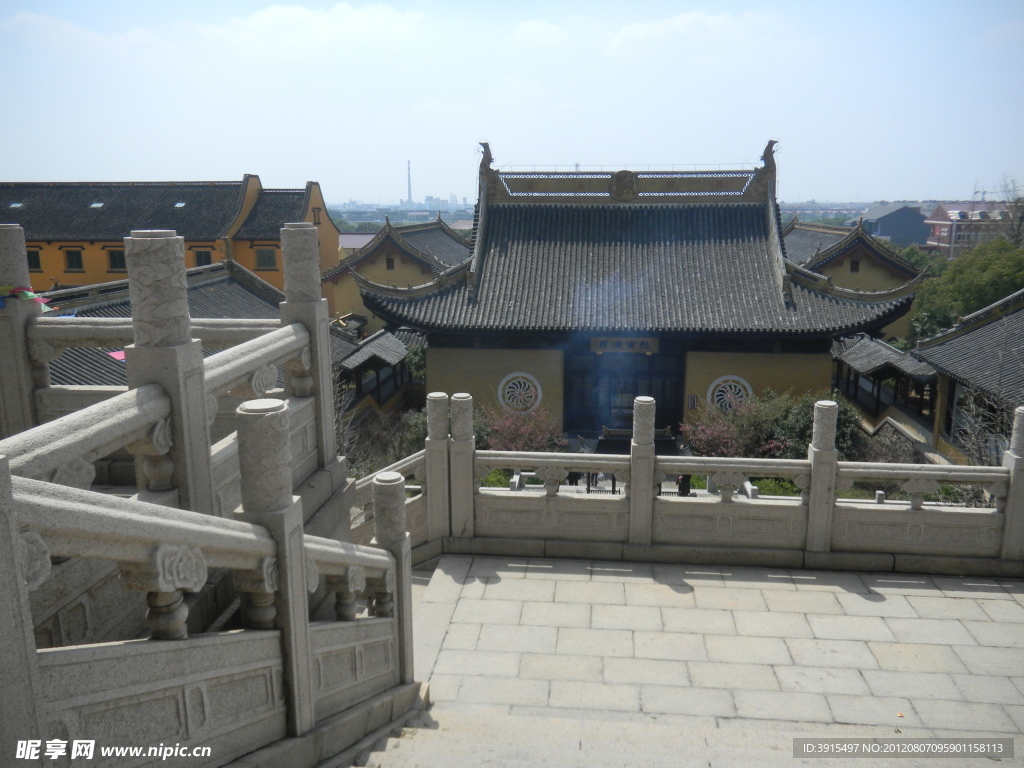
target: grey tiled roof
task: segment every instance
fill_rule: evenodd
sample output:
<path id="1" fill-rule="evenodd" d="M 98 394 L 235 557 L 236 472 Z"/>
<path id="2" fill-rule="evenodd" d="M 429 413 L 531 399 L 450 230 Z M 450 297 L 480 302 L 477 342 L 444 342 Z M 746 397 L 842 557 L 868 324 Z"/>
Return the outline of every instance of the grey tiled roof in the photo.
<path id="1" fill-rule="evenodd" d="M 393 226 L 386 221 L 385 226 L 368 242 L 338 264 L 322 274 L 322 280 L 332 280 L 345 273 L 364 260 L 373 256 L 388 239 L 404 253 L 431 270 L 435 274 L 466 261 L 471 255 L 470 245 L 455 234 L 441 220 L 424 224 Z"/>
<path id="2" fill-rule="evenodd" d="M 223 262 L 215 266 L 189 270 L 188 302 L 191 316 L 197 318 L 279 319 L 278 303 L 284 299 L 283 294 L 233 262 Z M 91 348 L 70 348 L 49 366 L 53 384 L 126 386 L 125 363 L 107 355 L 110 350 Z M 118 281 L 124 284 L 124 291 L 106 294 L 101 300 L 80 305 L 56 311 L 55 316 L 75 314 L 81 317 L 131 317 L 130 299 L 127 292 L 127 281 Z M 74 291 L 58 291 L 48 296 L 74 296 Z"/>
<path id="3" fill-rule="evenodd" d="M 1009 406 L 1024 405 L 1024 289 L 963 319 L 961 326 L 922 342 L 913 354 L 959 382 L 996 396 Z"/>
<path id="4" fill-rule="evenodd" d="M 233 239 L 271 239 L 276 240 L 280 238 L 280 230 L 286 223 L 303 221 L 306 215 L 307 201 L 307 189 L 265 189 L 260 191 L 256 201 Z"/>
<path id="5" fill-rule="evenodd" d="M 870 375 L 883 371 L 888 372 L 893 370 L 922 382 L 934 379 L 936 370 L 930 365 L 880 340 L 860 334 L 855 337 L 838 341 L 833 346 L 833 357 L 842 361 L 862 375 Z"/>
<path id="6" fill-rule="evenodd" d="M 363 292 L 365 305 L 381 316 L 422 330 L 507 331 L 659 331 L 795 333 L 825 335 L 884 324 L 907 308 L 910 296 L 875 303 L 838 297 L 813 290 L 793 280 L 791 303 L 784 300 L 781 271 L 771 254 L 782 246 L 771 242 L 765 203 L 599 204 L 492 204 L 488 204 L 473 297 L 464 265 L 447 272 L 434 290 L 403 295 L 400 291 Z"/>
<path id="7" fill-rule="evenodd" d="M 0 182 L 0 222 L 21 224 L 27 241 L 50 240 L 76 241 L 81 240 L 119 240 L 140 229 L 172 229 L 187 240 L 213 240 L 224 236 L 241 209 L 244 182 L 92 182 L 22 183 Z"/>
<path id="8" fill-rule="evenodd" d="M 841 242 L 854 229 L 844 227 L 840 229 L 834 227 L 824 228 L 802 227 L 798 222 L 791 230 L 784 235 L 784 240 L 788 259 L 800 264 L 805 264 L 818 251 L 822 251 Z"/>
<path id="9" fill-rule="evenodd" d="M 353 370 L 375 357 L 389 365 L 396 365 L 404 359 L 408 352 L 404 344 L 393 335 L 385 330 L 381 330 L 359 343 L 358 350 L 346 357 L 341 364 L 344 369 Z"/>
<path id="10" fill-rule="evenodd" d="M 420 332 L 406 327 L 402 327 L 392 331 L 393 335 L 406 346 L 410 350 L 421 347 L 425 347 L 427 344 L 426 336 Z"/>
<path id="11" fill-rule="evenodd" d="M 402 232 L 402 228 L 397 228 L 404 239 L 419 250 L 432 255 L 439 261 L 448 266 L 454 266 L 466 260 L 471 255 L 468 243 L 455 239 L 442 226 L 433 228 Z"/>

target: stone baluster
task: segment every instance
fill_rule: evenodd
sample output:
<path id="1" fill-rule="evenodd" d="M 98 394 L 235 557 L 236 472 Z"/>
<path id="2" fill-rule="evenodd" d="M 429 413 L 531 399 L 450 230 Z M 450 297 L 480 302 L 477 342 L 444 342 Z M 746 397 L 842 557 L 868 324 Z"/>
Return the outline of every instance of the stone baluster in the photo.
<path id="1" fill-rule="evenodd" d="M 184 592 L 199 592 L 208 579 L 208 570 L 205 558 L 199 548 L 166 544 L 161 543 L 154 547 L 148 560 L 144 562 L 128 562 L 119 564 L 121 586 L 126 589 L 147 592 L 148 611 L 146 621 L 153 640 L 183 640 L 188 638 L 187 628 L 188 608 L 184 601 Z"/>
<path id="2" fill-rule="evenodd" d="M 812 442 L 808 449 L 808 458 L 811 464 L 810 491 L 808 497 L 808 512 L 806 550 L 812 552 L 829 552 L 830 548 L 838 466 L 838 452 L 835 446 L 838 406 L 835 401 L 818 401 L 814 407 Z"/>
<path id="3" fill-rule="evenodd" d="M 390 552 L 395 557 L 396 569 L 394 574 L 389 570 L 382 584 L 379 580 L 371 586 L 368 579 L 367 588 L 374 591 L 373 607 L 375 616 L 392 616 L 397 614 L 397 624 L 400 682 L 406 683 L 414 682 L 411 576 L 411 539 L 406 529 L 405 482 L 401 474 L 394 472 L 381 472 L 372 480 L 375 515 L 374 521 L 376 545 Z"/>
<path id="4" fill-rule="evenodd" d="M 449 509 L 449 459 L 448 455 L 449 433 L 448 395 L 442 392 L 429 393 L 427 400 L 427 421 L 428 433 L 425 443 L 425 468 L 424 491 L 426 495 L 427 523 L 427 541 L 435 541 L 451 535 L 451 521 Z"/>
<path id="5" fill-rule="evenodd" d="M 280 305 L 280 320 L 283 327 L 298 322 L 306 326 L 310 337 L 308 355 L 297 365 L 286 366 L 288 377 L 288 393 L 297 397 L 312 396 L 316 399 L 316 437 L 319 468 L 324 469 L 338 465 L 334 412 L 332 372 L 327 300 L 322 298 L 318 232 L 314 224 L 309 222 L 287 223 L 281 230 L 285 299 Z"/>
<path id="6" fill-rule="evenodd" d="M 654 494 L 655 450 L 654 440 L 656 403 L 653 398 L 645 396 L 635 397 L 633 412 L 633 433 L 630 448 L 630 478 L 628 488 L 630 509 L 629 540 L 630 544 L 651 545 L 652 539 Z"/>
<path id="7" fill-rule="evenodd" d="M 210 459 L 210 441 L 203 373 L 202 342 L 191 338 L 191 321 L 189 316 L 183 239 L 172 230 L 141 230 L 124 239 L 131 297 L 134 344 L 125 349 L 126 374 L 130 389 L 153 383 L 161 385 L 171 401 L 169 448 L 165 455 L 172 463 L 170 484 L 158 479 L 159 485 L 177 488 L 179 507 L 209 514 L 216 513 Z M 139 462 L 138 474 L 141 498 L 145 499 L 151 481 L 143 463 Z M 151 466 L 159 478 L 161 469 Z"/>
<path id="8" fill-rule="evenodd" d="M 276 399 L 259 399 L 243 403 L 236 412 L 243 517 L 245 521 L 264 526 L 277 544 L 276 569 L 268 564 L 263 570 L 276 572 L 277 585 L 266 578 L 262 592 L 254 590 L 248 599 L 248 621 L 266 624 L 254 613 L 260 601 L 253 601 L 252 594 L 267 594 L 271 586 L 278 586 L 274 624 L 281 632 L 283 651 L 286 698 L 288 705 L 287 723 L 289 734 L 295 736 L 308 732 L 314 726 L 314 707 L 308 615 L 306 563 L 303 540 L 303 520 L 301 500 L 292 495 L 290 434 L 287 403 Z"/>
<path id="9" fill-rule="evenodd" d="M 6 295 L 4 308 L 0 310 L 0 407 L 0 438 L 8 437 L 33 427 L 36 422 L 33 390 L 35 386 L 48 385 L 48 373 L 45 362 L 36 363 L 43 369 L 35 372 L 29 354 L 26 330 L 31 321 L 42 313 L 42 306 L 36 302 L 19 300 Z M 0 224 L 0 286 L 31 288 L 23 228 L 14 224 Z"/>
<path id="10" fill-rule="evenodd" d="M 1013 427 L 1009 445 L 1003 456 L 1003 466 L 1009 470 L 1010 476 L 1009 485 L 1004 504 L 1004 513 L 1005 519 L 1001 557 L 1010 560 L 1024 560 L 1024 406 L 1020 406 L 1015 409 Z"/>
<path id="11" fill-rule="evenodd" d="M 326 579 L 327 590 L 335 592 L 335 616 L 340 621 L 351 621 L 355 619 L 358 611 L 358 602 L 360 595 L 367 589 L 367 580 L 364 569 L 360 566 L 349 566 L 344 574 L 339 576 L 331 576 Z"/>
<path id="12" fill-rule="evenodd" d="M 29 588 L 21 569 L 24 564 L 22 537 L 19 533 L 9 463 L 6 456 L 0 456 L 0 617 L 0 645 L 3 649 L 3 661 L 0 665 L 0 688 L 13 706 L 4 707 L 4 715 L 0 720 L 0 754 L 5 755 L 4 760 L 31 765 L 41 765 L 41 762 L 14 761 L 17 740 L 41 739 L 42 726 L 39 709 L 42 704 L 36 645 L 29 599 Z"/>
<path id="13" fill-rule="evenodd" d="M 473 397 L 466 393 L 455 393 L 451 399 L 451 435 L 449 464 L 450 470 L 451 514 L 451 535 L 455 537 L 474 538 L 474 513 L 475 495 L 478 491 L 478 485 L 475 480 L 475 439 L 473 431 Z"/>

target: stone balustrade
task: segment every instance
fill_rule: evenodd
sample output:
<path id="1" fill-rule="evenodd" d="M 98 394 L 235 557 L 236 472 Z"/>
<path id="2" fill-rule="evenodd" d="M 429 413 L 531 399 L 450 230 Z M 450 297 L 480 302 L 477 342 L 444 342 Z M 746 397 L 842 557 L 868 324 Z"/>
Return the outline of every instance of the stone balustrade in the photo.
<path id="1" fill-rule="evenodd" d="M 803 567 L 1024 576 L 1024 408 L 1018 409 L 1013 436 L 1002 467 L 978 467 L 884 464 L 839 461 L 835 445 L 836 404 L 825 400 L 816 405 L 812 440 L 807 459 L 747 459 L 653 455 L 652 400 L 637 398 L 630 456 L 556 453 L 531 453 L 476 450 L 472 435 L 472 397 L 434 393 L 428 396 L 428 441 L 424 457 L 426 538 L 413 536 L 416 560 L 426 560 L 444 552 L 671 561 L 738 563 Z M 571 472 L 613 475 L 624 490 L 620 495 L 590 494 L 565 486 Z M 969 507 L 940 503 L 931 496 L 943 486 L 980 486 L 990 505 Z M 517 489 L 481 487 L 481 480 L 493 470 L 530 471 L 542 484 L 524 484 Z M 844 499 L 854 482 L 898 485 L 907 498 Z M 795 484 L 800 496 L 760 496 L 749 489 L 751 479 L 780 478 Z M 686 475 L 709 477 L 709 491 L 685 496 L 663 492 L 663 484 Z"/>
<path id="2" fill-rule="evenodd" d="M 242 383 L 254 392 L 257 397 L 264 394 L 276 385 L 277 377 L 276 367 L 308 354 L 309 334 L 302 324 L 296 323 L 269 332 L 208 357 L 204 362 L 204 377 L 207 396 L 223 394 Z"/>
<path id="3" fill-rule="evenodd" d="M 18 586 L 3 636 L 6 643 L 17 637 L 29 653 L 9 648 L 14 663 L 0 672 L 0 681 L 17 680 L 29 702 L 10 728 L 2 729 L 3 743 L 58 731 L 69 738 L 126 739 L 142 719 L 155 717 L 156 739 L 213 746 L 220 764 L 284 737 L 308 734 L 342 710 L 391 690 L 413 692 L 410 545 L 405 529 L 404 478 L 385 472 L 373 481 L 377 547 L 361 546 L 303 533 L 301 500 L 292 494 L 288 405 L 281 400 L 256 400 L 239 407 L 239 453 L 242 458 L 243 519 L 220 519 L 197 513 L 11 475 L 8 459 L 0 457 L 0 547 L 8 553 L 0 566 L 0 578 Z M 154 654 L 138 641 L 33 651 L 29 593 L 47 580 L 51 559 L 71 557 L 112 561 L 118 569 L 122 588 L 146 593 L 151 640 L 176 641 Z M 246 597 L 243 609 L 247 628 L 272 631 L 271 636 L 228 633 L 188 638 L 186 594 L 201 590 L 211 570 L 230 569 L 237 590 Z M 322 582 L 335 594 L 337 623 L 310 625 L 307 597 Z M 170 720 L 162 714 L 163 691 L 185 703 Z M 99 731 L 88 712 L 124 712 L 124 717 L 107 717 Z M 365 660 L 352 676 L 342 658 L 358 654 Z M 79 674 L 83 662 L 104 674 Z M 253 686 L 267 694 L 253 699 Z M 219 721 L 217 730 L 201 727 Z"/>
<path id="4" fill-rule="evenodd" d="M 88 489 L 94 474 L 90 463 L 124 446 L 147 442 L 156 446 L 164 445 L 169 438 L 170 400 L 159 385 L 143 385 L 81 410 L 0 441 L 0 454 L 9 457 L 12 470 L 16 475 Z"/>
<path id="5" fill-rule="evenodd" d="M 134 333 L 131 320 L 127 318 L 52 317 L 44 315 L 32 319 L 27 327 L 30 357 L 41 362 L 51 362 L 65 349 L 71 347 L 122 347 L 134 343 Z M 205 348 L 226 348 L 254 339 L 279 327 L 279 323 L 273 320 L 255 319 L 204 319 L 196 318 L 191 321 L 191 336 L 202 341 Z"/>

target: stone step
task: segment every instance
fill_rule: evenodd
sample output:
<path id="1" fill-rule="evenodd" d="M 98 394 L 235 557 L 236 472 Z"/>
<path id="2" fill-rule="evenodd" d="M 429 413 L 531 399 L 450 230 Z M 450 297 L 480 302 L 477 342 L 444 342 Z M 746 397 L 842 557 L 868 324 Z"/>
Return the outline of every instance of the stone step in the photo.
<path id="1" fill-rule="evenodd" d="M 730 766 L 734 768 L 774 764 L 827 766 L 864 765 L 863 761 L 823 759 L 793 760 L 792 739 L 795 734 L 755 729 L 674 727 L 652 723 L 631 723 L 508 715 L 482 711 L 436 709 L 417 718 L 418 727 L 405 728 L 399 738 L 391 738 L 361 764 L 378 768 L 453 768 L 485 766 L 492 768 L 522 768 L 526 765 L 565 768 L 583 768 L 645 765 L 645 767 Z M 863 728 L 859 736 L 892 736 L 891 729 Z M 906 768 L 913 763 L 875 760 L 872 764 Z M 955 762 L 943 761 L 945 767 L 954 768 Z"/>

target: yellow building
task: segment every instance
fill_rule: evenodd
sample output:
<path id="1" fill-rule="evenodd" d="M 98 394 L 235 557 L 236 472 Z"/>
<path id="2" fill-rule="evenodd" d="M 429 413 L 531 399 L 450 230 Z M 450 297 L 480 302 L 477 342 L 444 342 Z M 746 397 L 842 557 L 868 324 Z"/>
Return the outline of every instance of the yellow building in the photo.
<path id="1" fill-rule="evenodd" d="M 117 281 L 126 277 L 123 239 L 136 229 L 173 229 L 186 240 L 186 267 L 203 266 L 233 258 L 249 269 L 257 268 L 257 258 L 268 268 L 258 270 L 262 278 L 279 288 L 283 287 L 278 229 L 289 221 L 312 221 L 321 229 L 322 268 L 326 269 L 336 263 L 338 230 L 330 220 L 317 182 L 310 182 L 301 190 L 263 190 L 258 176 L 246 174 L 240 182 L 120 182 L 0 183 L 0 222 L 20 224 L 25 232 L 32 288 L 37 291 Z M 241 232 L 251 237 L 235 238 Z"/>
<path id="2" fill-rule="evenodd" d="M 904 288 L 870 297 L 841 287 L 785 259 L 775 195 L 775 165 L 771 142 L 758 169 L 700 172 L 505 173 L 493 170 L 487 145 L 479 174 L 479 200 L 471 260 L 413 287 L 364 284 L 363 299 L 368 309 L 385 319 L 427 333 L 427 391 L 470 392 L 481 405 L 500 405 L 526 412 L 542 406 L 559 418 L 565 431 L 584 434 L 631 426 L 633 398 L 644 394 L 657 399 L 657 428 L 675 427 L 702 407 L 744 400 L 765 390 L 807 392 L 831 386 L 831 338 L 857 331 L 876 331 L 908 311 L 913 292 Z"/>
<path id="3" fill-rule="evenodd" d="M 787 259 L 831 280 L 836 287 L 868 293 L 886 292 L 900 289 L 909 284 L 915 286 L 920 282 L 921 274 L 888 244 L 870 235 L 861 224 L 851 227 L 799 222 L 795 217 L 782 230 Z M 913 314 L 912 310 L 882 330 L 884 337 L 889 340 L 906 338 L 910 333 Z"/>
<path id="4" fill-rule="evenodd" d="M 279 289 L 284 289 L 281 257 L 280 229 L 287 222 L 311 222 L 319 229 L 320 269 L 322 273 L 338 263 L 338 237 L 340 232 L 328 214 L 318 182 L 307 182 L 305 189 L 261 189 L 246 216 L 231 238 L 233 259 Z"/>
<path id="5" fill-rule="evenodd" d="M 470 256 L 470 244 L 439 218 L 434 222 L 393 227 L 387 218 L 384 226 L 369 242 L 323 274 L 323 288 L 332 315 L 360 328 L 364 333 L 372 334 L 384 327 L 384 321 L 365 307 L 361 298 L 359 281 L 396 288 L 417 286 L 465 261 Z"/>

